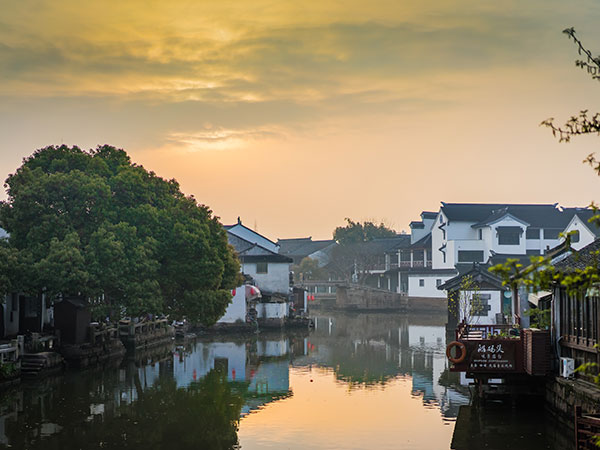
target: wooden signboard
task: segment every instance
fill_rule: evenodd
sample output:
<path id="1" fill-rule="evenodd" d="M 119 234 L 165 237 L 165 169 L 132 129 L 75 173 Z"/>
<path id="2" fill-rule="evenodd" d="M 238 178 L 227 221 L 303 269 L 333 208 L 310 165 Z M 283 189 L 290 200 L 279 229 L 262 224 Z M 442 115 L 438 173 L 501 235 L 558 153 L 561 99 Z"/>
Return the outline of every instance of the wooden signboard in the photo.
<path id="1" fill-rule="evenodd" d="M 468 365 L 467 372 L 491 372 L 496 373 L 520 371 L 518 352 L 521 346 L 521 340 L 515 340 L 503 339 L 501 340 L 482 340 L 474 342 L 469 342 Z"/>

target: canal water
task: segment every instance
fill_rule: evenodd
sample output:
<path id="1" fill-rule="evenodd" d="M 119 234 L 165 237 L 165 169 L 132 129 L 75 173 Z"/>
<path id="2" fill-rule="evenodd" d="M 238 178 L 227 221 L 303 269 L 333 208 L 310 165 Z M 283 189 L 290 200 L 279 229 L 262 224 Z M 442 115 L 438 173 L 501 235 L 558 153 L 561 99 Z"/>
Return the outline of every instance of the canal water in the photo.
<path id="1" fill-rule="evenodd" d="M 110 366 L 84 372 L 75 372 L 33 383 L 25 383 L 15 389 L 0 393 L 0 448 L 37 449 L 355 449 L 568 449 L 570 433 L 555 425 L 538 404 L 524 409 L 492 404 L 484 410 L 471 406 L 468 388 L 461 386 L 455 374 L 450 374 L 445 356 L 446 332 L 444 315 L 353 314 L 323 311 L 315 316 L 315 330 L 288 333 L 272 332 L 248 336 L 221 336 L 136 354 Z"/>

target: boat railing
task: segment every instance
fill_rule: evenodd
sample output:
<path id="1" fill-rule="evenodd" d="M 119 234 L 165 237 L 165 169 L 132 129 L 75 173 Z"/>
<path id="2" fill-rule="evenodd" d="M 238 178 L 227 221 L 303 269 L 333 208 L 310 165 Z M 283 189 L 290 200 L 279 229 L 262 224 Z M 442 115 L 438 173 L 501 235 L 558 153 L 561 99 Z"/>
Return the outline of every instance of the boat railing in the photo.
<path id="1" fill-rule="evenodd" d="M 94 345 L 106 342 L 108 342 L 113 339 L 117 338 L 118 329 L 115 326 L 95 323 L 91 323 L 89 326 L 89 332 L 90 344 Z"/>
<path id="2" fill-rule="evenodd" d="M 19 348 L 16 340 L 9 343 L 0 344 L 0 366 L 1 366 L 7 363 L 17 363 L 19 356 Z"/>
<path id="3" fill-rule="evenodd" d="M 483 340 L 495 338 L 510 337 L 510 332 L 514 327 L 513 325 L 505 324 L 499 324 L 495 325 L 491 324 L 471 324 L 461 323 L 456 330 L 456 340 Z"/>
<path id="4" fill-rule="evenodd" d="M 121 320 L 119 323 L 119 335 L 122 337 L 133 337 L 148 334 L 156 334 L 160 335 L 168 333 L 170 327 L 168 319 L 163 318 L 161 319 L 151 320 L 149 321 L 145 320 L 135 323 L 129 319 Z"/>

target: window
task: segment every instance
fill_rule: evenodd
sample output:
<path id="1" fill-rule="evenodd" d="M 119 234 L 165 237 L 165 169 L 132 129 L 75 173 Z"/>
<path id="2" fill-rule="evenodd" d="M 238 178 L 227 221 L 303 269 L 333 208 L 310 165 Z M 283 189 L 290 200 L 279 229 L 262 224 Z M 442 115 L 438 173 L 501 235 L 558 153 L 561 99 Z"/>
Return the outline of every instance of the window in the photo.
<path id="1" fill-rule="evenodd" d="M 482 240 L 482 229 L 479 229 L 478 232 L 478 239 L 481 240 Z"/>
<path id="2" fill-rule="evenodd" d="M 419 279 L 419 285 L 420 287 L 424 287 L 425 283 L 424 279 Z"/>
<path id="3" fill-rule="evenodd" d="M 544 239 L 558 239 L 559 237 L 559 233 L 563 230 L 559 229 L 544 229 Z"/>
<path id="4" fill-rule="evenodd" d="M 439 287 L 442 283 L 442 279 L 436 279 L 436 287 Z"/>
<path id="5" fill-rule="evenodd" d="M 574 243 L 578 243 L 580 240 L 580 235 L 579 230 L 573 230 L 571 235 L 571 242 Z"/>
<path id="6" fill-rule="evenodd" d="M 520 245 L 520 237 L 523 230 L 519 227 L 497 227 L 498 245 Z"/>
<path id="7" fill-rule="evenodd" d="M 526 239 L 540 239 L 540 229 L 538 228 L 527 228 L 526 233 Z"/>
<path id="8" fill-rule="evenodd" d="M 266 262 L 257 262 L 256 267 L 256 273 L 259 274 L 264 274 L 268 273 L 268 263 Z"/>
<path id="9" fill-rule="evenodd" d="M 414 250 L 413 253 L 413 261 L 424 261 L 424 251 L 422 250 Z"/>
<path id="10" fill-rule="evenodd" d="M 472 299 L 472 316 L 487 316 L 489 311 L 491 310 L 491 306 L 489 303 L 491 298 L 491 294 L 485 294 L 481 293 L 477 296 Z"/>
<path id="11" fill-rule="evenodd" d="M 484 262 L 484 251 L 472 251 L 462 250 L 464 251 L 458 250 L 458 263 L 480 262 Z"/>

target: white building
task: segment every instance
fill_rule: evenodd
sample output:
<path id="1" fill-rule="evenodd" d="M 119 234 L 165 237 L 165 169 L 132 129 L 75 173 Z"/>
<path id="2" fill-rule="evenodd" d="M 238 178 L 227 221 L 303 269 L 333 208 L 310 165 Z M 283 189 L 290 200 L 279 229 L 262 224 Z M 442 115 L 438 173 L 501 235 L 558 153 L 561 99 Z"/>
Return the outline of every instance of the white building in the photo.
<path id="1" fill-rule="evenodd" d="M 281 326 L 289 314 L 290 286 L 290 273 L 292 258 L 279 254 L 280 246 L 274 242 L 243 225 L 238 217 L 238 222 L 230 226 L 225 226 L 229 242 L 235 249 L 241 264 L 241 270 L 244 275 L 252 280 L 252 284 L 259 288 L 262 297 L 256 308 L 259 324 Z M 236 320 L 240 317 L 242 305 L 246 303 L 238 297 L 238 290 L 243 292 L 243 287 L 238 287 L 233 301 L 226 313 L 228 322 L 232 319 Z M 240 291 L 239 296 L 243 295 Z"/>
<path id="2" fill-rule="evenodd" d="M 597 213 L 592 210 L 583 210 L 576 213 L 571 220 L 564 231 L 565 233 L 571 233 L 571 247 L 577 251 L 595 241 L 600 235 L 600 228 L 594 223 L 589 222 L 590 218 L 594 217 Z M 561 237 L 561 242 L 564 241 Z"/>
<path id="3" fill-rule="evenodd" d="M 463 264 L 494 264 L 510 258 L 518 258 L 528 262 L 531 255 L 543 255 L 547 251 L 557 246 L 560 242 L 559 234 L 564 231 L 574 215 L 590 211 L 582 208 L 562 208 L 555 204 L 472 204 L 442 203 L 431 232 L 432 246 L 432 268 L 455 268 Z"/>

